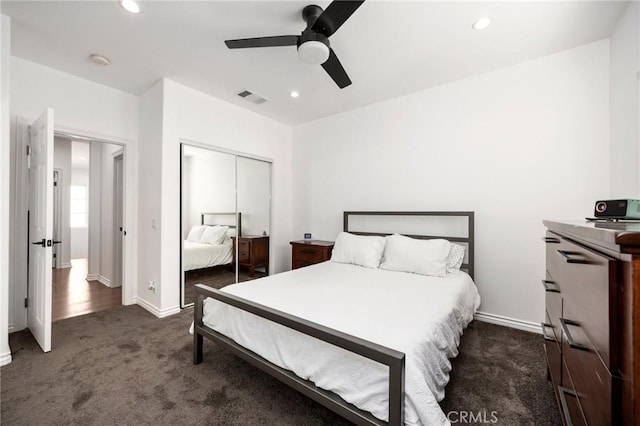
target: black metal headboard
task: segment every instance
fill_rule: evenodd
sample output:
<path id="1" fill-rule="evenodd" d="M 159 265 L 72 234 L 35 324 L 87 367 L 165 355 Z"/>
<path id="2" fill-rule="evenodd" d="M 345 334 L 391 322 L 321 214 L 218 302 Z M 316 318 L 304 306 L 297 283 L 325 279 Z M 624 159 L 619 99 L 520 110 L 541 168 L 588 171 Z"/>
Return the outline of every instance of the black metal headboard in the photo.
<path id="1" fill-rule="evenodd" d="M 201 214 L 201 225 L 222 225 L 230 227 L 228 228 L 236 229 L 236 234 L 238 237 L 242 236 L 242 227 L 241 212 L 205 212 Z M 209 223 L 205 223 L 205 216 L 231 216 L 236 217 L 237 213 L 237 224 L 221 223 L 222 224 Z"/>
<path id="2" fill-rule="evenodd" d="M 466 270 L 473 280 L 474 276 L 474 212 L 468 211 L 436 211 L 432 212 L 406 211 L 345 211 L 343 215 L 343 231 L 359 235 L 371 235 L 380 236 L 391 235 L 391 233 L 365 232 L 354 231 L 349 225 L 349 218 L 353 216 L 422 216 L 426 217 L 430 216 L 435 217 L 465 217 L 467 220 L 467 236 L 427 235 L 419 235 L 403 234 L 409 237 L 419 239 L 445 239 L 454 242 L 466 243 L 467 247 L 467 262 L 462 264 L 461 269 Z"/>

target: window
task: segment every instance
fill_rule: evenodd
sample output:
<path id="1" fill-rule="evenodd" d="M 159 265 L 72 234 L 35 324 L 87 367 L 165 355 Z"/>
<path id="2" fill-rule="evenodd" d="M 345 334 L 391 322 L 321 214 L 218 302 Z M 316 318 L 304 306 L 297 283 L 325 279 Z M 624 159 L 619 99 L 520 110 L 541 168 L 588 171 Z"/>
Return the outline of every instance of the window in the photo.
<path id="1" fill-rule="evenodd" d="M 87 227 L 87 186 L 72 186 L 70 188 L 70 227 L 75 228 Z"/>

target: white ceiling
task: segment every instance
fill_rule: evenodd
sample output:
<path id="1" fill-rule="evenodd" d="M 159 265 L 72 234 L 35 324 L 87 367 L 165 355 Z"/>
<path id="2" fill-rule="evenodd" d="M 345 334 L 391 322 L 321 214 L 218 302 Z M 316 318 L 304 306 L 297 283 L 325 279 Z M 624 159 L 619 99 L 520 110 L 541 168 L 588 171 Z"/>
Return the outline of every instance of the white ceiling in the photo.
<path id="1" fill-rule="evenodd" d="M 4 1 L 0 2 L 1 12 L 12 17 L 12 52 L 16 56 L 138 95 L 142 94 L 160 78 L 165 77 L 287 124 L 297 124 L 406 94 L 608 37 L 627 2 L 607 1 L 503 1 L 499 2 L 411 1 L 366 1 L 331 39 L 332 46 L 354 83 L 341 91 L 320 66 L 305 65 L 298 60 L 295 47 L 228 50 L 222 41 L 226 39 L 274 35 L 298 34 L 305 28 L 299 12 L 312 1 L 210 1 L 188 2 L 173 1 L 141 2 L 141 13 L 135 16 L 123 10 L 116 1 L 35 2 L 31 1 Z M 257 106 L 234 95 L 245 88 L 267 98 L 269 102 Z M 470 28 L 476 18 L 490 16 L 493 24 L 485 31 L 475 31 Z M 90 63 L 88 58 L 94 52 L 111 58 L 111 65 L 104 67 Z M 292 89 L 301 93 L 295 100 L 288 94 Z M 318 1 L 319 6 L 326 7 L 329 1 Z"/>

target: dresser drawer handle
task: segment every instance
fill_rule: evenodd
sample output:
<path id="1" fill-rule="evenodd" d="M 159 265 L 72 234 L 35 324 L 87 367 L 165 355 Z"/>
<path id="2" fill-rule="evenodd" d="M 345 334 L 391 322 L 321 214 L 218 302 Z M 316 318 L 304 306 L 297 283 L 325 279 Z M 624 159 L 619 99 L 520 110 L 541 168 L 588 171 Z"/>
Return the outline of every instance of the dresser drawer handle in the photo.
<path id="1" fill-rule="evenodd" d="M 565 395 L 568 395 L 573 397 L 577 397 L 575 392 L 565 387 L 558 386 L 560 401 L 562 409 L 566 422 L 567 426 L 573 426 Z"/>
<path id="2" fill-rule="evenodd" d="M 561 250 L 557 250 L 558 254 L 568 263 L 585 264 L 587 263 L 587 260 L 583 257 L 577 257 L 575 256 L 580 256 L 573 253 Z"/>
<path id="3" fill-rule="evenodd" d="M 575 321 L 563 318 L 560 318 L 560 323 L 563 331 L 567 338 L 567 342 L 571 348 L 586 351 L 590 350 L 588 346 L 575 342 L 569 331 L 568 327 L 569 325 L 573 326 L 580 327 L 579 323 Z"/>
<path id="4" fill-rule="evenodd" d="M 543 237 L 542 240 L 546 243 L 558 244 L 561 242 L 560 239 L 553 237 Z"/>
<path id="5" fill-rule="evenodd" d="M 547 328 L 553 328 L 553 325 L 545 322 L 542 322 L 541 325 L 543 338 L 547 341 L 555 341 L 555 339 L 547 336 L 546 331 Z"/>
<path id="6" fill-rule="evenodd" d="M 546 292 L 550 292 L 559 293 L 561 292 L 557 285 L 554 281 L 544 280 L 542 280 L 542 284 Z M 550 287 L 550 285 L 556 286 L 554 287 Z"/>

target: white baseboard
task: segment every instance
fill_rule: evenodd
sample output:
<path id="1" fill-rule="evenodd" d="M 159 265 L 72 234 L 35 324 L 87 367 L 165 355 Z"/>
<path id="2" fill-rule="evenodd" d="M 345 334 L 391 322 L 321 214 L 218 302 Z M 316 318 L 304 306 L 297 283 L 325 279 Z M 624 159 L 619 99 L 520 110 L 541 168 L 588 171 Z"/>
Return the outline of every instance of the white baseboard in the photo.
<path id="1" fill-rule="evenodd" d="M 61 266 L 56 268 L 57 269 L 62 269 L 71 268 L 72 266 L 73 265 L 69 262 L 65 262 L 67 263 L 62 263 Z"/>
<path id="2" fill-rule="evenodd" d="M 6 352 L 8 353 L 0 354 L 0 366 L 4 366 L 9 364 L 13 361 L 12 360 L 11 352 Z"/>
<path id="3" fill-rule="evenodd" d="M 530 332 L 538 334 L 542 334 L 540 323 L 522 320 L 478 311 L 474 316 L 476 320 L 489 323 L 508 327 Z"/>
<path id="4" fill-rule="evenodd" d="M 8 327 L 8 333 L 10 334 L 16 331 L 18 330 L 15 330 L 15 325 L 13 324 L 9 324 Z"/>
<path id="5" fill-rule="evenodd" d="M 114 285 L 112 285 L 111 280 L 101 275 L 98 276 L 98 281 L 104 285 L 111 288 L 118 287 Z"/>
<path id="6" fill-rule="evenodd" d="M 87 281 L 97 281 L 106 286 L 112 288 L 121 287 L 118 285 L 113 285 L 111 281 L 107 278 L 99 274 L 88 274 L 86 278 Z"/>
<path id="7" fill-rule="evenodd" d="M 173 307 L 162 309 L 157 308 L 156 306 L 141 298 L 135 297 L 134 302 L 157 317 L 162 318 L 170 316 L 180 312 L 180 307 L 177 305 Z"/>

